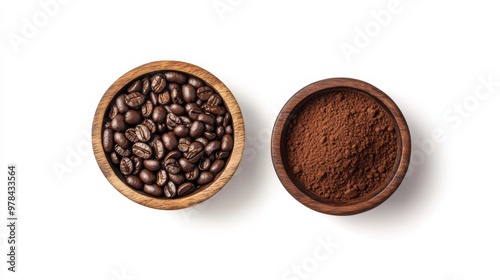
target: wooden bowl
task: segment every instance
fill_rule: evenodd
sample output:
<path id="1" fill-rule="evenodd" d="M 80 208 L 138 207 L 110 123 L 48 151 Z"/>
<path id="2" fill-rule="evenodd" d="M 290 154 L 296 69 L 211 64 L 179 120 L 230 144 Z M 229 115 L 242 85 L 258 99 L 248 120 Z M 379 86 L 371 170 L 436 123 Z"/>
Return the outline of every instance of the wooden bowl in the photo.
<path id="1" fill-rule="evenodd" d="M 409 165 L 411 146 L 409 129 L 401 111 L 388 95 L 375 87 L 362 81 L 348 78 L 331 78 L 312 83 L 299 91 L 285 104 L 278 116 L 273 129 L 272 138 L 272 159 L 275 170 L 282 184 L 289 193 L 302 204 L 319 212 L 335 215 L 350 215 L 360 213 L 376 207 L 383 202 L 398 188 L 404 177 Z M 309 101 L 311 97 L 326 93 L 336 91 L 357 92 L 370 97 L 382 107 L 393 122 L 396 132 L 397 153 L 393 170 L 389 172 L 383 184 L 371 192 L 361 197 L 345 201 L 328 200 L 320 198 L 309 192 L 294 179 L 293 173 L 288 164 L 286 155 L 287 135 L 287 127 L 301 107 Z"/>
<path id="2" fill-rule="evenodd" d="M 241 160 L 243 154 L 245 138 L 245 134 L 243 118 L 238 104 L 235 98 L 228 88 L 216 77 L 209 72 L 197 66 L 188 63 L 177 61 L 157 61 L 148 63 L 131 70 L 122 76 L 111 85 L 105 93 L 99 103 L 93 120 L 92 135 L 92 140 L 94 155 L 101 170 L 109 182 L 122 194 L 133 201 L 145 206 L 157 209 L 181 209 L 195 205 L 208 199 L 214 195 L 225 186 L 235 172 Z M 103 121 L 109 105 L 117 94 L 134 80 L 146 74 L 168 70 L 182 72 L 200 79 L 219 93 L 232 117 L 233 127 L 234 146 L 223 170 L 217 175 L 213 181 L 188 195 L 176 198 L 154 197 L 134 189 L 125 184 L 119 171 L 114 167 L 110 163 L 102 145 Z"/>

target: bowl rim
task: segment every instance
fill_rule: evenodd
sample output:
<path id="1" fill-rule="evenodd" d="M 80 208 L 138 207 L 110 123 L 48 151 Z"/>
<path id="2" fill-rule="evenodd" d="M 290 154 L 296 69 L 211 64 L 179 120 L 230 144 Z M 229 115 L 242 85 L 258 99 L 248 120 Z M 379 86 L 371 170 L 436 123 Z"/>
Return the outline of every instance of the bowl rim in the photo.
<path id="1" fill-rule="evenodd" d="M 273 165 L 276 173 L 280 181 L 286 190 L 297 200 L 302 204 L 316 211 L 327 214 L 334 215 L 352 215 L 367 211 L 379 205 L 392 195 L 402 182 L 409 166 L 411 150 L 411 141 L 409 129 L 406 121 L 401 111 L 394 101 L 385 93 L 371 84 L 357 79 L 340 77 L 342 78 L 329 78 L 317 81 L 310 84 L 301 89 L 290 98 L 285 104 L 276 119 L 273 129 L 271 139 L 271 153 Z M 285 166 L 282 150 L 282 140 L 285 136 L 284 129 L 290 116 L 298 106 L 302 106 L 306 100 L 316 94 L 323 94 L 327 91 L 336 91 L 338 90 L 351 90 L 360 92 L 369 96 L 385 107 L 386 111 L 391 114 L 399 132 L 401 146 L 398 145 L 399 160 L 395 164 L 393 177 L 388 179 L 388 183 L 384 186 L 380 188 L 379 192 L 374 194 L 368 200 L 349 203 L 340 203 L 322 201 L 315 199 L 303 191 L 293 181 L 290 177 Z"/>
<path id="2" fill-rule="evenodd" d="M 123 195 L 136 203 L 155 209 L 170 210 L 180 209 L 190 207 L 207 200 L 218 192 L 224 187 L 234 174 L 241 161 L 243 155 L 245 138 L 245 132 L 243 118 L 240 108 L 235 97 L 223 82 L 210 72 L 196 65 L 186 62 L 171 60 L 161 60 L 147 63 L 136 67 L 130 70 L 114 81 L 101 98 L 96 109 L 93 120 L 92 129 L 92 143 L 94 155 L 99 167 L 104 175 L 111 185 Z M 185 196 L 171 199 L 163 197 L 153 197 L 130 187 L 118 177 L 108 161 L 102 145 L 102 126 L 109 103 L 114 99 L 117 93 L 132 81 L 143 75 L 163 71 L 178 71 L 199 78 L 218 92 L 231 115 L 232 119 L 234 144 L 231 153 L 226 162 L 226 166 L 210 184 L 202 189 Z"/>

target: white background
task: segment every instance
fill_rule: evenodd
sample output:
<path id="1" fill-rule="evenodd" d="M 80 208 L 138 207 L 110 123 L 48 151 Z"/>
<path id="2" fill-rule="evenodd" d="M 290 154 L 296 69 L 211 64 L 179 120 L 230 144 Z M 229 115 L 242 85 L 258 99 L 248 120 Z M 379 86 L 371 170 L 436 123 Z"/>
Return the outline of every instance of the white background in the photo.
<path id="1" fill-rule="evenodd" d="M 1 152 L 1 279 L 103 279 L 107 280 L 178 279 L 436 279 L 441 280 L 500 279 L 499 160 L 500 51 L 498 1 L 390 1 L 247 1 L 243 0 L 171 1 L 29 1 L 1 1 L 1 55 L 0 60 Z M 222 191 L 208 201 L 193 208 L 177 211 L 153 210 L 130 201 L 115 190 L 101 173 L 90 149 L 90 129 L 95 109 L 103 93 L 118 77 L 134 67 L 155 60 L 181 60 L 201 66 L 220 78 L 234 93 L 243 112 L 247 134 L 246 151 L 238 173 Z M 270 133 L 277 114 L 286 101 L 303 86 L 321 79 L 340 76 L 362 79 L 380 88 L 392 97 L 407 118 L 413 140 L 412 172 L 395 193 L 381 206 L 359 215 L 344 217 L 325 215 L 306 208 L 289 195 L 276 177 L 270 158 Z M 18 228 L 17 273 L 7 272 L 6 182 L 8 163 L 18 165 Z M 480 79 L 494 81 L 489 92 Z M 349 55 L 341 49 L 347 45 L 356 52 Z M 431 138 L 444 130 L 445 135 L 438 139 Z"/>

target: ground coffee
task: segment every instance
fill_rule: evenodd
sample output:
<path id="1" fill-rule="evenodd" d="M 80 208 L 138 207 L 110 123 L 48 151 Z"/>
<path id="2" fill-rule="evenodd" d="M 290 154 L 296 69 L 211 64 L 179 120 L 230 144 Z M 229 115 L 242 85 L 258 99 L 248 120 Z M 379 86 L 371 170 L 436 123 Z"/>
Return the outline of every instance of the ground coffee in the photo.
<path id="1" fill-rule="evenodd" d="M 286 158 L 294 179 L 307 191 L 319 198 L 335 201 L 347 201 L 367 195 L 383 184 L 393 171 L 397 153 L 397 144 L 395 126 L 385 109 L 370 97 L 358 92 L 344 91 L 339 91 L 321 94 L 312 98 L 299 108 L 295 118 L 291 120 L 286 131 Z"/>

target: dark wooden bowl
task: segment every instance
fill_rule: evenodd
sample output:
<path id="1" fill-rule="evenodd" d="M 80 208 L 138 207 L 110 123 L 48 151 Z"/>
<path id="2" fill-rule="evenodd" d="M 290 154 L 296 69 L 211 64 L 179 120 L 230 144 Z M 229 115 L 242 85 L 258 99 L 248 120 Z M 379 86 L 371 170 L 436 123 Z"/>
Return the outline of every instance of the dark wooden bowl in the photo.
<path id="1" fill-rule="evenodd" d="M 197 66 L 188 63 L 176 61 L 158 61 L 145 64 L 129 71 L 113 83 L 105 93 L 99 103 L 94 116 L 92 131 L 92 140 L 94 155 L 101 170 L 109 182 L 122 194 L 133 201 L 145 206 L 158 209 L 179 209 L 189 207 L 197 204 L 210 198 L 223 188 L 235 172 L 241 160 L 243 154 L 245 138 L 245 133 L 243 119 L 239 106 L 235 98 L 228 88 L 216 77 L 209 72 Z M 213 182 L 206 186 L 202 186 L 200 189 L 189 195 L 173 199 L 153 197 L 129 187 L 121 178 L 118 173 L 111 165 L 104 151 L 102 143 L 103 122 L 108 106 L 118 92 L 132 81 L 146 74 L 166 70 L 179 71 L 200 78 L 219 93 L 226 105 L 232 117 L 233 127 L 234 145 L 225 167 L 219 175 L 215 178 Z"/>
<path id="2" fill-rule="evenodd" d="M 400 110 L 390 97 L 377 88 L 363 81 L 347 78 L 331 78 L 312 83 L 299 91 L 285 104 L 278 116 L 273 129 L 271 146 L 273 166 L 282 184 L 289 193 L 302 204 L 312 209 L 323 213 L 335 215 L 350 215 L 360 213 L 378 206 L 394 193 L 404 178 L 409 165 L 411 146 L 410 133 L 406 122 Z M 295 112 L 313 96 L 327 92 L 332 92 L 338 90 L 351 91 L 361 93 L 370 97 L 384 108 L 394 123 L 397 133 L 397 151 L 396 162 L 392 171 L 388 173 L 388 177 L 385 184 L 364 196 L 347 201 L 337 201 L 321 199 L 304 190 L 293 178 L 293 174 L 286 161 L 286 129 Z"/>

